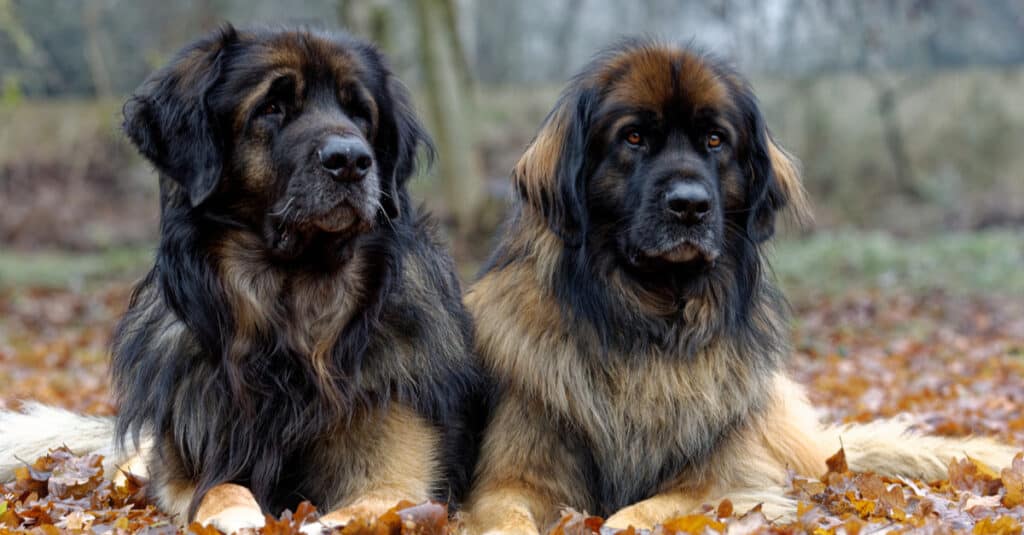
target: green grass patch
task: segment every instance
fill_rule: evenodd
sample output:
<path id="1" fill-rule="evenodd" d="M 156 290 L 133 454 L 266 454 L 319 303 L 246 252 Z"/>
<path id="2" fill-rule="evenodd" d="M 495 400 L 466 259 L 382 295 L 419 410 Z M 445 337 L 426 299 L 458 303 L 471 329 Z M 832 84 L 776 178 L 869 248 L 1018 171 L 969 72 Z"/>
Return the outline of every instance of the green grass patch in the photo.
<path id="1" fill-rule="evenodd" d="M 49 287 L 53 288 L 78 287 L 92 282 L 139 276 L 153 263 L 153 246 L 143 247 L 117 248 L 98 252 L 80 253 L 61 251 L 29 252 L 6 251 L 0 254 L 0 288 L 25 287 Z"/>
<path id="2" fill-rule="evenodd" d="M 889 288 L 918 291 L 940 288 L 954 293 L 973 294 L 1024 294 L 1024 239 L 1020 230 L 1009 229 L 967 233 L 952 233 L 902 240 L 885 233 L 853 231 L 818 233 L 803 239 L 783 239 L 776 244 L 770 255 L 773 270 L 787 292 L 796 294 L 815 293 L 837 293 L 866 288 Z"/>

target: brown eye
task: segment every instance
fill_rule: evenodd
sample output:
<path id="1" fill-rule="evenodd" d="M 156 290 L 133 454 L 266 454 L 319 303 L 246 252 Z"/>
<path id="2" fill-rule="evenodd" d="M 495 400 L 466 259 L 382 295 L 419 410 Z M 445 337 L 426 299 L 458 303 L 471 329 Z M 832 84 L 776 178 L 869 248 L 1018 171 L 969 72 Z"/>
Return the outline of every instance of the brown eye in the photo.
<path id="1" fill-rule="evenodd" d="M 284 108 L 280 103 L 276 102 L 268 102 L 261 105 L 257 110 L 256 116 L 261 116 L 278 115 L 284 113 Z"/>
<path id="2" fill-rule="evenodd" d="M 716 133 L 708 133 L 706 140 L 706 147 L 710 150 L 717 150 L 721 148 L 723 143 L 722 137 Z"/>
<path id="3" fill-rule="evenodd" d="M 625 139 L 630 145 L 635 146 L 640 146 L 644 140 L 642 134 L 637 130 L 633 129 L 627 132 Z"/>

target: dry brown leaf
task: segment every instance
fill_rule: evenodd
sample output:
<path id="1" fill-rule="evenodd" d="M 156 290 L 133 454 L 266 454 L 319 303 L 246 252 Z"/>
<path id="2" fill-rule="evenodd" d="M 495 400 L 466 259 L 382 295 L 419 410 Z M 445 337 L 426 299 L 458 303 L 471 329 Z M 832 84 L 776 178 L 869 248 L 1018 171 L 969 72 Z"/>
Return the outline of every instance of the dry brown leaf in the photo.
<path id="1" fill-rule="evenodd" d="M 48 492 L 60 498 L 81 498 L 99 486 L 103 479 L 102 456 L 95 454 L 79 457 L 74 456 L 68 449 L 62 448 L 51 453 L 50 457 L 57 461 L 54 466 L 47 483 Z"/>
<path id="2" fill-rule="evenodd" d="M 975 525 L 972 531 L 973 535 L 1021 535 L 1022 531 L 1021 523 L 1014 519 L 1008 516 L 1001 516 L 996 519 L 990 517 L 983 519 Z"/>
<path id="3" fill-rule="evenodd" d="M 950 485 L 955 489 L 961 491 L 969 491 L 981 495 L 991 495 L 996 493 L 1001 486 L 1001 482 L 996 474 L 984 464 L 968 457 L 968 458 L 951 460 L 948 470 Z"/>
<path id="4" fill-rule="evenodd" d="M 734 507 L 731 501 L 727 499 L 723 499 L 719 505 L 716 512 L 716 515 L 719 519 L 731 517 L 734 511 Z"/>
<path id="5" fill-rule="evenodd" d="M 204 525 L 197 522 L 191 522 L 185 530 L 186 534 L 191 535 L 221 535 L 219 531 L 211 526 Z"/>
<path id="6" fill-rule="evenodd" d="M 1004 468 L 1001 473 L 1001 478 L 1005 491 L 1002 501 L 1003 505 L 1010 508 L 1024 505 L 1024 453 L 1018 453 L 1015 457 L 1010 467 Z"/>
<path id="7" fill-rule="evenodd" d="M 565 510 L 558 524 L 550 531 L 550 535 L 593 535 L 599 532 L 604 521 L 599 517 L 588 516 L 573 510 Z M 625 533 L 630 530 L 626 530 L 619 533 Z"/>
<path id="8" fill-rule="evenodd" d="M 849 468 L 847 464 L 845 452 L 844 448 L 840 448 L 835 454 L 826 460 L 826 464 L 828 469 L 828 473 L 841 474 L 845 474 L 849 472 Z"/>
<path id="9" fill-rule="evenodd" d="M 702 534 L 707 532 L 708 530 L 719 533 L 723 533 L 726 527 L 724 523 L 715 520 L 705 515 L 695 514 L 673 518 L 660 526 L 661 530 L 665 535 L 678 534 Z M 660 533 L 656 527 L 655 534 Z"/>

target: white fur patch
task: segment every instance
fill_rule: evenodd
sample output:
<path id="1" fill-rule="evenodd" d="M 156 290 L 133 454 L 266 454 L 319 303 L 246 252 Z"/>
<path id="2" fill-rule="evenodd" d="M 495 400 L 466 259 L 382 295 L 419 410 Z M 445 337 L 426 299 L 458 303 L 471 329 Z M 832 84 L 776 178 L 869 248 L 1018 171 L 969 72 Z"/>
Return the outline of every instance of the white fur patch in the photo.
<path id="1" fill-rule="evenodd" d="M 0 481 L 11 480 L 15 469 L 45 454 L 51 449 L 66 445 L 74 454 L 98 453 L 104 455 L 104 470 L 107 475 L 115 473 L 116 467 L 127 459 L 127 452 L 119 455 L 114 451 L 113 442 L 115 420 L 111 417 L 86 416 L 34 402 L 24 402 L 22 412 L 0 411 Z"/>

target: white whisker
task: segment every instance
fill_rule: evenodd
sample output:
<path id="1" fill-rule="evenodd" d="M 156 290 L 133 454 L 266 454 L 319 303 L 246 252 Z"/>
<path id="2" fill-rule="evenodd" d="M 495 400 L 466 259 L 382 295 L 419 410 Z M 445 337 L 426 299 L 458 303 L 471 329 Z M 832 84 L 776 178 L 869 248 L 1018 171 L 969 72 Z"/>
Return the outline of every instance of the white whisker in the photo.
<path id="1" fill-rule="evenodd" d="M 285 205 L 277 212 L 272 212 L 268 215 L 273 216 L 282 216 L 286 215 L 291 205 L 294 200 L 294 197 L 289 197 L 289 198 Z"/>
<path id="2" fill-rule="evenodd" d="M 380 199 L 374 199 L 373 201 L 377 209 L 383 213 L 386 221 L 393 231 L 396 229 L 390 216 L 384 208 L 382 203 Z"/>

